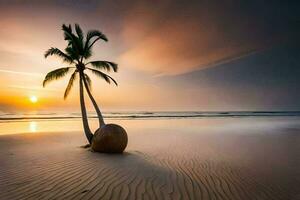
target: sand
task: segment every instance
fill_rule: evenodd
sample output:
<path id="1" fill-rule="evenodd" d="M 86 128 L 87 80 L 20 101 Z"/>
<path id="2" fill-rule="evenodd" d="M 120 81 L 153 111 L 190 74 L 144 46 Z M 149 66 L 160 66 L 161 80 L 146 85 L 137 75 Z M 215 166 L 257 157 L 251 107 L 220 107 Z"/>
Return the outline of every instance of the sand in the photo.
<path id="1" fill-rule="evenodd" d="M 17 199 L 226 199 L 230 200 L 239 199 L 244 200 L 251 199 L 271 199 L 294 200 L 300 199 L 300 129 L 296 127 L 274 127 L 271 123 L 265 125 L 250 126 L 252 122 L 245 121 L 243 126 L 226 126 L 210 122 L 203 127 L 196 122 L 185 123 L 174 120 L 164 123 L 165 129 L 150 120 L 146 122 L 142 121 L 130 122 L 132 124 L 139 122 L 139 126 L 129 126 L 127 130 L 129 134 L 129 144 L 125 153 L 121 155 L 111 155 L 95 153 L 79 147 L 86 143 L 82 132 L 48 132 L 29 134 L 31 133 L 0 136 L 0 199 L 6 200 Z M 232 125 L 237 122 L 233 120 Z"/>

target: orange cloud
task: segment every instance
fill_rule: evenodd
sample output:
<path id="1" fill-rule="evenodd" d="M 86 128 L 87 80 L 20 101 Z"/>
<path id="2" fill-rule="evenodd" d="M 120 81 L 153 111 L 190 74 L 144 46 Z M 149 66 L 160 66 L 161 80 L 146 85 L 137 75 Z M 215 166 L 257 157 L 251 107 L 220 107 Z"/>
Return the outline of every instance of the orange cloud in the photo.
<path id="1" fill-rule="evenodd" d="M 278 38 L 281 33 L 277 30 L 272 35 L 268 35 L 269 28 L 265 21 L 256 16 L 240 10 L 229 3 L 223 3 L 217 4 L 206 2 L 201 3 L 193 2 L 186 4 L 170 1 L 160 1 L 159 6 L 143 1 L 131 7 L 124 20 L 122 35 L 123 40 L 127 48 L 120 56 L 120 63 L 125 66 L 131 67 L 149 72 L 153 74 L 166 75 L 173 75 L 180 74 L 209 67 L 239 58 L 253 52 L 259 51 L 274 43 Z"/>

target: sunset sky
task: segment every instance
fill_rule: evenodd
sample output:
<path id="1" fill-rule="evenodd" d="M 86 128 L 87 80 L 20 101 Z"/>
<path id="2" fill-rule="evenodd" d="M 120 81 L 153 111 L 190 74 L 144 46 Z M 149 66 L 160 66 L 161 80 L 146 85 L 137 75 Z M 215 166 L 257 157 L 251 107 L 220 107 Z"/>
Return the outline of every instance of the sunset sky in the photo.
<path id="1" fill-rule="evenodd" d="M 64 49 L 65 43 L 61 29 L 63 23 L 69 24 L 79 23 L 84 30 L 97 29 L 107 35 L 109 42 L 99 42 L 94 49 L 94 60 L 109 60 L 119 64 L 119 72 L 110 74 L 118 81 L 119 86 L 110 85 L 92 75 L 93 83 L 93 93 L 100 107 L 105 111 L 120 110 L 189 110 L 206 111 L 229 110 L 300 110 L 300 9 L 299 1 L 221 1 L 137 0 L 97 0 L 68 0 L 64 1 L 48 0 L 0 0 L 0 112 L 21 111 L 79 111 L 78 87 L 74 87 L 68 99 L 64 101 L 63 95 L 68 79 L 56 81 L 43 88 L 42 82 L 47 72 L 66 65 L 54 57 L 45 59 L 43 55 L 49 47 L 57 47 Z M 29 101 L 32 96 L 37 97 L 37 102 Z"/>

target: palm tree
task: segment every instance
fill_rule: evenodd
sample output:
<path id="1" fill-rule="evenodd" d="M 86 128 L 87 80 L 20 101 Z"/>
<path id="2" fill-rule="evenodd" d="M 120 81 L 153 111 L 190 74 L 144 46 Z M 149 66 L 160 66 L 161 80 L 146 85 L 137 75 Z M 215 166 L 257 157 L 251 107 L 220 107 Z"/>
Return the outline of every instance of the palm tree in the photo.
<path id="1" fill-rule="evenodd" d="M 116 86 L 117 83 L 112 77 L 105 73 L 99 70 L 112 71 L 117 72 L 119 66 L 115 63 L 107 61 L 88 61 L 92 55 L 92 48 L 94 44 L 98 41 L 102 40 L 107 42 L 108 40 L 104 34 L 97 30 L 91 30 L 87 32 L 86 37 L 78 24 L 75 24 L 75 30 L 74 34 L 71 25 L 65 26 L 67 25 L 63 24 L 62 29 L 64 33 L 64 38 L 68 43 L 65 52 L 57 48 L 52 47 L 45 52 L 45 58 L 53 55 L 57 56 L 63 60 L 63 62 L 67 63 L 71 66 L 67 67 L 59 68 L 48 73 L 45 78 L 43 82 L 43 88 L 50 82 L 59 79 L 72 72 L 71 76 L 64 94 L 64 99 L 67 98 L 72 88 L 73 84 L 79 74 L 79 83 L 80 101 L 83 125 L 84 131 L 88 141 L 91 145 L 93 135 L 89 127 L 86 110 L 84 98 L 84 87 L 96 111 L 98 117 L 99 123 L 100 128 L 104 126 L 105 124 L 103 117 L 99 108 L 96 102 L 91 93 L 91 80 L 89 76 L 85 73 L 86 70 L 90 71 L 99 77 L 103 79 L 108 83 L 113 82 Z"/>

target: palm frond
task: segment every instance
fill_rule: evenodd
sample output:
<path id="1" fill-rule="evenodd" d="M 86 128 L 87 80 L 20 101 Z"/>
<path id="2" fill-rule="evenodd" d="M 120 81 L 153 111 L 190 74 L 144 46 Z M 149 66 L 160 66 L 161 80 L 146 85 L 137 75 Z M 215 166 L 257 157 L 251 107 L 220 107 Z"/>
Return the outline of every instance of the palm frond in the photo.
<path id="1" fill-rule="evenodd" d="M 49 56 L 55 55 L 63 59 L 64 62 L 73 63 L 73 59 L 69 56 L 60 50 L 60 49 L 52 47 L 46 51 L 44 55 L 46 59 Z"/>
<path id="2" fill-rule="evenodd" d="M 73 46 L 67 46 L 65 49 L 65 51 L 69 57 L 70 56 L 73 60 L 78 60 L 79 59 L 79 55 L 75 49 L 74 50 Z"/>
<path id="3" fill-rule="evenodd" d="M 75 24 L 75 29 L 78 36 L 82 41 L 83 38 L 83 32 L 80 26 L 78 25 L 80 24 Z"/>
<path id="4" fill-rule="evenodd" d="M 108 40 L 106 36 L 106 35 L 101 32 L 97 30 L 92 30 L 88 31 L 86 38 L 86 41 L 90 41 L 92 38 L 96 37 L 103 40 L 107 42 Z"/>
<path id="5" fill-rule="evenodd" d="M 112 80 L 116 86 L 118 86 L 117 82 L 110 76 L 100 71 L 90 68 L 85 68 L 91 70 L 94 74 L 102 78 L 108 83 L 110 84 L 111 82 Z"/>
<path id="6" fill-rule="evenodd" d="M 62 29 L 64 32 L 64 38 L 67 42 L 68 40 L 68 46 L 69 48 L 73 48 L 77 55 L 76 57 L 79 57 L 79 55 L 83 55 L 83 34 L 81 29 L 78 24 L 76 25 L 75 26 L 76 33 L 79 34 L 78 37 L 74 34 L 73 34 L 71 25 L 67 26 L 64 24 L 62 25 Z M 81 37 L 79 36 L 81 33 Z"/>
<path id="7" fill-rule="evenodd" d="M 84 78 L 87 84 L 88 89 L 91 91 L 91 87 L 92 83 L 90 77 L 86 74 L 84 74 Z"/>
<path id="8" fill-rule="evenodd" d="M 64 39 L 70 42 L 72 39 L 72 28 L 70 24 L 68 26 L 64 24 L 62 25 L 62 29 L 64 32 Z"/>
<path id="9" fill-rule="evenodd" d="M 68 84 L 64 94 L 64 98 L 65 100 L 68 96 L 72 88 L 73 84 L 76 79 L 77 71 L 75 71 L 71 76 L 71 77 Z"/>
<path id="10" fill-rule="evenodd" d="M 92 55 L 92 49 L 90 48 L 86 48 L 88 49 L 84 49 L 83 56 L 86 60 L 87 59 L 91 57 Z"/>
<path id="11" fill-rule="evenodd" d="M 100 69 L 104 69 L 108 71 L 112 70 L 110 69 L 112 68 L 114 72 L 117 72 L 118 70 L 118 65 L 115 63 L 107 61 L 90 61 L 92 62 L 88 62 L 87 64 L 91 64 L 94 67 Z"/>
<path id="12" fill-rule="evenodd" d="M 64 68 L 60 68 L 52 71 L 47 74 L 43 82 L 43 87 L 47 86 L 45 85 L 52 81 L 61 78 L 67 74 L 71 68 L 72 67 L 68 67 Z"/>
<path id="13" fill-rule="evenodd" d="M 94 44 L 96 42 L 100 39 L 101 39 L 107 42 L 108 40 L 106 36 L 101 32 L 97 30 L 92 30 L 88 31 L 88 32 L 86 36 L 86 40 L 84 48 L 85 51 L 89 51 Z M 95 36 L 96 38 L 92 43 L 91 41 Z M 89 56 L 85 57 L 85 58 L 89 58 L 87 57 Z"/>

